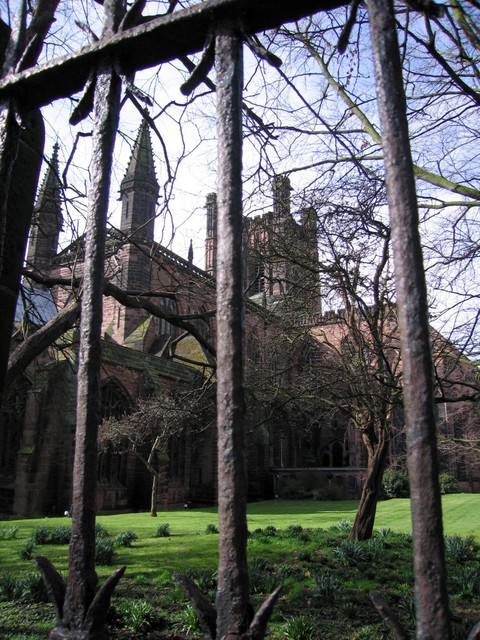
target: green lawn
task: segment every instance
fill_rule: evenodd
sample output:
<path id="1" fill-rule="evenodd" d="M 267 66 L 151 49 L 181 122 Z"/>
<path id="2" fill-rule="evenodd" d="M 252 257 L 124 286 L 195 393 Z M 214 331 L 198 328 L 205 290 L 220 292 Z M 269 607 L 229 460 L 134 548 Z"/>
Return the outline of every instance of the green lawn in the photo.
<path id="1" fill-rule="evenodd" d="M 279 583 L 284 585 L 284 593 L 275 609 L 267 637 L 273 640 L 303 640 L 317 636 L 294 628 L 309 624 L 320 633 L 323 640 L 385 640 L 385 629 L 369 599 L 369 591 L 380 591 L 413 635 L 413 586 L 411 544 L 409 500 L 395 499 L 379 503 L 377 531 L 373 540 L 358 544 L 348 540 L 349 525 L 336 526 L 343 521 L 352 523 L 357 503 L 353 501 L 330 502 L 316 501 L 267 501 L 250 504 L 248 509 L 250 580 L 252 605 L 256 608 Z M 97 566 L 100 582 L 117 567 L 126 564 L 127 571 L 114 594 L 113 609 L 116 613 L 110 624 L 113 638 L 145 640 L 178 640 L 180 632 L 195 640 L 202 637 L 193 630 L 189 610 L 182 594 L 171 578 L 177 572 L 189 574 L 213 602 L 215 597 L 218 534 L 206 534 L 207 525 L 218 525 L 216 509 L 207 508 L 164 512 L 154 519 L 147 513 L 122 514 L 98 517 L 98 521 L 112 536 L 130 530 L 138 535 L 132 547 L 118 547 L 112 566 Z M 39 580 L 31 561 L 20 557 L 32 533 L 38 527 L 70 527 L 70 519 L 64 517 L 0 521 L 0 532 L 17 526 L 15 539 L 0 539 L 0 637 L 12 640 L 45 640 L 54 623 L 53 607 L 29 596 L 6 596 L 10 577 L 21 584 Z M 456 618 L 455 638 L 463 638 L 480 617 L 480 495 L 456 494 L 443 497 L 445 531 L 448 536 L 473 536 L 475 540 L 452 539 L 453 545 L 447 555 L 452 610 Z M 130 632 L 122 607 L 134 602 L 153 606 L 156 621 L 151 630 Z M 35 546 L 33 555 L 46 555 L 63 574 L 67 571 L 68 545 Z M 158 526 L 169 523 L 171 536 L 155 537 Z"/>
<path id="2" fill-rule="evenodd" d="M 207 524 L 218 524 L 216 508 L 197 509 L 162 512 L 154 519 L 147 513 L 135 513 L 98 516 L 97 521 L 113 536 L 128 529 L 134 531 L 139 539 L 133 548 L 119 549 L 116 564 L 128 563 L 129 574 L 145 573 L 151 576 L 181 570 L 187 565 L 193 568 L 215 568 L 217 539 L 216 535 L 205 535 Z M 250 531 L 271 526 L 281 529 L 293 524 L 299 524 L 306 528 L 329 528 L 343 520 L 353 521 L 357 501 L 295 501 L 275 500 L 251 503 L 248 508 L 248 526 Z M 451 494 L 443 497 L 445 534 L 465 536 L 472 533 L 480 542 L 480 494 Z M 56 518 L 30 519 L 4 522 L 0 526 L 19 526 L 18 541 L 0 541 L 0 566 L 8 570 L 29 570 L 30 562 L 19 559 L 19 552 L 35 528 L 42 526 L 54 527 L 71 523 L 68 517 Z M 379 502 L 376 529 L 388 528 L 396 532 L 411 532 L 410 502 L 407 498 Z M 67 547 L 50 546 L 46 548 L 38 547 L 34 554 L 45 554 L 55 561 L 61 571 L 65 571 L 67 563 Z M 172 536 L 164 538 L 154 537 L 158 526 L 168 521 Z M 99 568 L 99 574 L 107 574 L 109 569 Z"/>
<path id="3" fill-rule="evenodd" d="M 318 527 L 327 528 L 343 519 L 353 520 L 357 505 L 357 501 L 292 501 L 276 500 L 250 504 L 248 509 L 249 519 L 249 528 L 262 527 L 271 524 L 280 528 L 299 522 L 306 527 Z M 442 500 L 444 528 L 446 535 L 459 535 L 463 536 L 473 534 L 480 540 L 480 494 L 452 494 L 443 496 Z M 409 499 L 393 499 L 379 502 L 376 521 L 376 528 L 388 527 L 397 532 L 408 532 L 412 531 Z"/>

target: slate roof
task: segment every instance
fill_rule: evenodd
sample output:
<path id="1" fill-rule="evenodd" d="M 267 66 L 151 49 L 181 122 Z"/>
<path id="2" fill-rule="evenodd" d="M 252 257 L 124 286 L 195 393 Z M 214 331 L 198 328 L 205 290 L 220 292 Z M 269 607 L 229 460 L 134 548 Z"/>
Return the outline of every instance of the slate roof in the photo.
<path id="1" fill-rule="evenodd" d="M 57 314 L 57 309 L 51 291 L 29 286 L 24 286 L 18 296 L 15 314 L 15 323 L 19 323 L 27 319 L 32 324 L 39 327 L 45 324 Z"/>

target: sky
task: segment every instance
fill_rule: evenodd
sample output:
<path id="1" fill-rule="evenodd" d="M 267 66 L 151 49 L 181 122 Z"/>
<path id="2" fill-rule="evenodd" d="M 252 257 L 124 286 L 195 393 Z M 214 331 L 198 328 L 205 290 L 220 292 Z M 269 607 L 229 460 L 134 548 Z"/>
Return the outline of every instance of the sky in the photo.
<path id="1" fill-rule="evenodd" d="M 278 72 L 246 53 L 245 83 L 249 104 L 267 125 L 275 125 L 275 138 L 256 136 L 247 131 L 244 143 L 244 212 L 253 216 L 271 209 L 270 180 L 274 173 L 290 171 L 294 197 L 305 188 L 328 184 L 330 177 L 341 173 L 343 165 L 337 160 L 344 155 L 351 162 L 344 141 L 364 153 L 372 167 L 381 169 L 382 159 L 379 150 L 362 128 L 361 123 L 327 85 L 314 61 L 294 46 L 280 51 L 287 74 L 294 79 L 298 94 L 289 88 Z M 149 111 L 155 119 L 161 139 L 152 131 L 158 181 L 161 186 L 155 239 L 185 257 L 192 240 L 195 265 L 204 268 L 205 200 L 207 194 L 216 190 L 216 142 L 214 97 L 202 87 L 196 90 L 191 104 L 186 108 L 187 99 L 179 91 L 186 74 L 179 62 L 137 74 L 134 84 L 155 99 Z M 411 108 L 418 110 L 411 123 L 415 162 L 434 170 L 437 166 L 457 179 L 465 178 L 476 185 L 480 155 L 475 125 L 478 120 L 477 111 L 463 109 L 463 94 L 450 94 L 442 101 L 425 99 L 432 81 L 441 78 L 424 55 L 406 59 L 406 87 L 411 96 Z M 75 155 L 68 164 L 64 242 L 69 241 L 73 232 L 83 232 L 90 151 L 91 118 L 72 129 L 67 123 L 73 104 L 71 100 L 62 100 L 44 109 L 47 132 L 46 157 L 50 155 L 54 143 L 59 141 L 61 171 L 63 171 L 77 135 L 81 133 Z M 351 45 L 343 57 L 339 57 L 331 46 L 316 41 L 316 47 L 324 47 L 334 74 L 359 104 L 374 125 L 378 123 L 368 38 L 357 38 L 354 31 Z M 89 41 L 89 35 L 78 27 L 76 21 L 87 23 L 98 35 L 101 31 L 101 7 L 91 0 L 64 0 L 44 54 L 49 59 L 76 49 Z M 125 171 L 141 117 L 133 106 L 127 103 L 122 110 L 112 178 L 110 210 L 112 225 L 118 224 L 120 207 L 118 188 Z M 419 190 L 427 197 L 443 194 L 430 185 L 419 181 Z M 148 13 L 164 10 L 165 3 L 148 2 Z M 333 138 L 321 118 L 334 124 L 340 134 Z M 345 16 L 341 11 L 331 17 L 333 31 Z M 174 180 L 169 180 L 164 149 L 168 151 L 168 161 Z M 457 214 L 452 208 L 445 211 L 444 221 Z M 471 278 L 464 286 L 478 287 L 477 279 Z M 6 15 L 7 0 L 0 0 L 2 15 Z"/>

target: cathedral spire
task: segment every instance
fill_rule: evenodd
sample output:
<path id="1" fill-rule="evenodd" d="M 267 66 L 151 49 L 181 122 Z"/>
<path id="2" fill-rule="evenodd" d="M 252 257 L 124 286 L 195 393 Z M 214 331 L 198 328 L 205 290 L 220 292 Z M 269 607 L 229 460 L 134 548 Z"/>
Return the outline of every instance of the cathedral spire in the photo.
<path id="1" fill-rule="evenodd" d="M 34 211 L 48 211 L 54 213 L 60 213 L 60 189 L 59 166 L 58 156 L 59 148 L 59 144 L 55 142 L 53 149 L 51 158 L 48 164 L 47 170 L 45 174 L 44 179 L 38 193 Z"/>
<path id="2" fill-rule="evenodd" d="M 147 122 L 143 120 L 139 129 L 125 175 L 120 186 L 122 205 L 121 221 L 120 228 L 128 237 L 133 237 L 137 241 L 144 241 L 149 242 L 153 241 L 155 208 L 159 190 L 159 186 L 156 178 L 153 151 Z"/>
<path id="3" fill-rule="evenodd" d="M 190 267 L 193 265 L 193 259 L 194 255 L 193 246 L 193 242 L 191 239 L 188 251 L 188 263 Z"/>
<path id="4" fill-rule="evenodd" d="M 34 207 L 27 258 L 28 265 L 38 269 L 50 263 L 58 248 L 58 242 L 63 220 L 61 206 L 61 185 L 59 175 L 59 167 L 58 156 L 59 146 L 56 142 L 43 181 L 38 192 L 36 203 Z"/>
<path id="5" fill-rule="evenodd" d="M 149 129 L 146 120 L 143 119 L 139 129 L 126 172 L 121 184 L 121 190 L 130 187 L 132 182 L 140 182 L 150 184 L 158 192 L 158 183 L 156 178 L 153 153 Z"/>

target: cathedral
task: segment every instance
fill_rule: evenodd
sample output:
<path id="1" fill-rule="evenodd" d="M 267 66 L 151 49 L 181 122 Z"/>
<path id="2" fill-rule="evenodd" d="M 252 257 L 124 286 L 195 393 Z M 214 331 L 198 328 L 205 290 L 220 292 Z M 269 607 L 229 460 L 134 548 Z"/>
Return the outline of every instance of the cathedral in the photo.
<path id="1" fill-rule="evenodd" d="M 244 287 L 246 298 L 245 345 L 247 368 L 247 447 L 249 499 L 307 496 L 319 491 L 339 497 L 358 497 L 367 463 L 359 434 L 341 413 L 322 408 L 321 398 L 301 400 L 306 381 L 315 379 L 315 367 L 321 354 L 319 334 L 312 327 L 337 327 L 342 317 L 330 312 L 322 314 L 315 210 L 291 211 L 291 185 L 286 175 L 272 179 L 272 211 L 244 221 Z M 140 398 L 153 398 L 166 391 L 195 388 L 214 376 L 216 244 L 217 240 L 217 194 L 206 194 L 205 270 L 195 267 L 191 253 L 186 260 L 154 240 L 155 212 L 159 189 L 148 125 L 142 121 L 120 189 L 121 213 L 119 226 L 108 230 L 105 263 L 105 290 L 103 310 L 102 405 L 104 419 L 117 418 L 133 413 Z M 77 335 L 75 323 L 16 378 L 0 416 L 0 514 L 30 516 L 62 514 L 70 508 L 76 402 Z M 83 272 L 84 240 L 82 236 L 59 252 L 59 237 L 63 222 L 57 153 L 55 149 L 38 193 L 25 263 L 27 274 L 17 306 L 14 349 L 28 333 L 47 323 L 56 313 L 77 301 Z M 157 505 L 158 509 L 216 503 L 216 437 L 213 425 L 171 437 L 162 459 Z M 120 453 L 107 447 L 98 455 L 97 512 L 149 509 L 151 477 L 134 453 Z M 281 403 L 292 390 L 298 392 L 296 401 Z M 149 304 L 162 308 L 161 317 L 149 312 Z M 307 326 L 309 330 L 298 332 L 298 326 Z"/>

